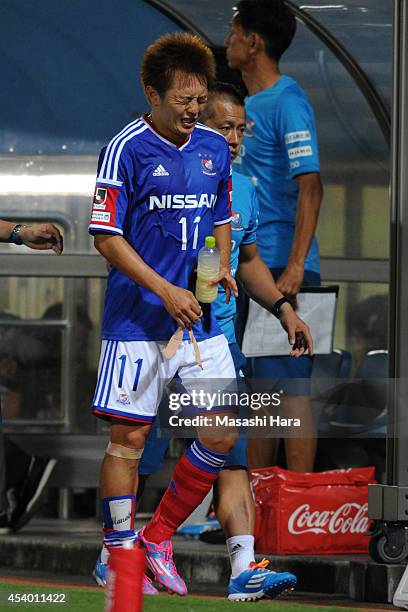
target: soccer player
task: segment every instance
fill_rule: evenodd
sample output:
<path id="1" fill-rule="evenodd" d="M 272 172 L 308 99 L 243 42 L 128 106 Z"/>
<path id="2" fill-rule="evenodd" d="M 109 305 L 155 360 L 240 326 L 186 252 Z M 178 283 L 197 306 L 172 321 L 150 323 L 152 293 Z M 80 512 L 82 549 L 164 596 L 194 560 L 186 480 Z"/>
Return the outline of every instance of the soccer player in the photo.
<path id="1" fill-rule="evenodd" d="M 215 503 L 216 513 L 227 537 L 227 544 L 231 565 L 231 578 L 228 590 L 229 598 L 236 601 L 258 599 L 264 596 L 275 596 L 284 590 L 295 585 L 296 579 L 292 574 L 267 571 L 264 563 L 260 566 L 254 562 L 254 525 L 255 509 L 248 478 L 246 453 L 247 443 L 246 437 L 240 437 L 237 443 L 229 454 L 215 484 Z M 276 287 L 271 273 L 259 256 L 256 247 L 256 233 L 258 214 L 258 207 L 255 189 L 250 180 L 233 171 L 232 226 L 231 270 L 234 275 L 238 268 L 238 276 L 252 297 L 273 311 L 275 303 L 284 297 Z M 245 115 L 243 98 L 234 86 L 227 83 L 216 83 L 211 88 L 206 107 L 199 120 L 224 135 L 230 147 L 231 159 L 235 160 L 239 152 L 245 126 Z M 245 358 L 242 354 L 235 338 L 234 319 L 236 308 L 235 298 L 227 304 L 224 291 L 221 287 L 215 305 L 216 318 L 229 344 L 237 375 L 245 364 Z M 148 475 L 160 470 L 169 444 L 169 438 L 157 438 L 157 430 L 153 428 L 146 442 L 139 469 L 143 483 Z M 296 332 L 302 332 L 311 352 L 312 343 L 307 326 L 300 320 L 287 302 L 283 302 L 280 309 L 280 320 L 292 342 Z M 106 550 L 96 564 L 94 576 L 98 584 L 104 585 L 106 581 Z M 293 354 L 298 355 L 302 351 L 297 351 Z"/>
<path id="2" fill-rule="evenodd" d="M 234 12 L 230 34 L 226 40 L 229 67 L 239 69 L 249 93 L 246 103 L 247 128 L 244 140 L 244 150 L 239 167 L 240 173 L 256 179 L 260 210 L 258 240 L 260 254 L 272 272 L 280 292 L 294 299 L 302 285 L 320 285 L 318 244 L 314 235 L 322 197 L 322 191 L 315 121 L 312 109 L 303 91 L 293 79 L 280 73 L 279 60 L 284 51 L 289 47 L 296 30 L 295 18 L 283 0 L 240 0 Z M 282 406 L 287 416 L 301 418 L 303 438 L 286 438 L 287 468 L 299 471 L 313 471 L 316 446 L 315 427 L 310 405 L 309 392 L 312 361 L 309 355 L 296 360 L 283 357 L 263 357 L 254 359 L 254 377 L 280 379 L 279 386 L 286 391 Z M 272 465 L 275 461 L 275 440 L 258 440 L 249 447 L 249 462 L 252 467 Z M 284 381 L 289 378 L 298 380 Z"/>
<path id="3" fill-rule="evenodd" d="M 110 421 L 110 439 L 101 468 L 101 489 L 105 545 L 120 546 L 138 539 L 145 548 L 148 567 L 155 567 L 157 580 L 166 588 L 181 595 L 186 594 L 186 588 L 174 565 L 170 540 L 173 533 L 203 499 L 212 486 L 237 438 L 236 432 L 228 430 L 195 440 L 177 464 L 171 482 L 152 519 L 139 535 L 134 528 L 135 492 L 137 488 L 137 467 L 166 382 L 177 373 L 181 380 L 198 381 L 204 377 L 229 382 L 236 376 L 227 341 L 221 332 L 212 313 L 202 319 L 202 310 L 190 289 L 198 252 L 206 236 L 214 233 L 221 256 L 220 272 L 214 282 L 221 282 L 228 296 L 237 293 L 236 284 L 230 273 L 231 215 L 229 199 L 230 159 L 228 145 L 223 137 L 211 129 L 196 124 L 206 102 L 208 85 L 215 75 L 215 61 L 210 49 L 197 37 L 185 32 L 163 36 L 148 47 L 142 59 L 141 77 L 151 112 L 125 127 L 108 145 L 98 174 L 89 231 L 95 236 L 95 246 L 111 265 L 105 297 L 100 364 L 93 404 L 93 413 Z M 170 360 L 164 357 L 162 350 L 180 327 L 183 332 L 181 341 Z M 193 327 L 204 369 L 199 366 L 189 332 Z"/>

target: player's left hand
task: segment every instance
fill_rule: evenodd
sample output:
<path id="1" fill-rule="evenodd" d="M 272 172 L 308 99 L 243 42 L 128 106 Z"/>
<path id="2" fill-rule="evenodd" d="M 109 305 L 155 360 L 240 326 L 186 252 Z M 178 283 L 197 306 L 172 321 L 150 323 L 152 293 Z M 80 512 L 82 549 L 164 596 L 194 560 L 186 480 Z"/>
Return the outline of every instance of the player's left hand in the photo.
<path id="1" fill-rule="evenodd" d="M 231 274 L 229 268 L 225 267 L 221 267 L 220 270 L 219 275 L 208 284 L 215 285 L 219 283 L 223 286 L 226 293 L 226 303 L 228 304 L 230 300 L 231 292 L 232 292 L 236 298 L 238 295 L 238 290 L 236 282 L 234 278 Z"/>
<path id="2" fill-rule="evenodd" d="M 303 281 L 304 273 L 304 266 L 294 263 L 288 263 L 287 267 L 279 278 L 276 282 L 277 287 L 285 296 L 293 298 L 297 295 L 300 289 L 301 285 Z"/>
<path id="3" fill-rule="evenodd" d="M 297 358 L 304 354 L 307 351 L 311 357 L 313 354 L 313 340 L 309 328 L 305 322 L 297 316 L 290 304 L 284 303 L 281 308 L 280 323 L 287 333 L 289 343 L 292 347 L 290 355 Z"/>
<path id="4" fill-rule="evenodd" d="M 45 250 L 52 249 L 57 255 L 61 255 L 63 248 L 63 238 L 58 229 L 54 225 L 47 223 L 43 224 L 38 224 L 27 227 L 22 227 L 20 231 L 20 236 L 23 242 L 27 247 L 38 250 Z"/>

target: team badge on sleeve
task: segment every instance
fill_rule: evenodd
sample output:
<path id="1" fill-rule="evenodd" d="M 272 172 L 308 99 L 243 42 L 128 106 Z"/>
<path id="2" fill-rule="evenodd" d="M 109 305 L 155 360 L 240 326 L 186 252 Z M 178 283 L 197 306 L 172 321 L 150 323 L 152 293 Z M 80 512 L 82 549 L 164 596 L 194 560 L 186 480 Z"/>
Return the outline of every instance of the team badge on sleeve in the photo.
<path id="1" fill-rule="evenodd" d="M 96 188 L 93 200 L 93 209 L 104 210 L 106 209 L 105 204 L 107 197 L 107 188 L 97 187 Z"/>
<path id="2" fill-rule="evenodd" d="M 116 202 L 118 197 L 119 191 L 117 188 L 96 186 L 93 199 L 91 219 L 91 225 L 94 224 L 112 226 L 115 224 L 116 210 Z"/>
<path id="3" fill-rule="evenodd" d="M 100 187 L 96 187 L 93 203 L 102 204 L 104 204 L 106 200 L 107 196 L 107 188 Z"/>

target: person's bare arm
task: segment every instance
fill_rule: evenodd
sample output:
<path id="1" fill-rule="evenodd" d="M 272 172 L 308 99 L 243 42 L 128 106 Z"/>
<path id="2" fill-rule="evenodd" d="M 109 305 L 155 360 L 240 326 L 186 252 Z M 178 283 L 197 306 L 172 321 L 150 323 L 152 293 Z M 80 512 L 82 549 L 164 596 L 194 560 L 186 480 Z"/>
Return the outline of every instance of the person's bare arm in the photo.
<path id="1" fill-rule="evenodd" d="M 4 220 L 0 220 L 0 241 L 3 242 L 8 242 L 9 239 L 12 231 L 16 224 L 17 223 L 9 222 Z"/>
<path id="2" fill-rule="evenodd" d="M 290 255 L 288 261 L 286 268 L 278 280 L 277 285 L 281 292 L 288 296 L 295 297 L 299 290 L 304 276 L 304 266 L 306 257 L 308 252 L 316 229 L 323 191 L 319 172 L 300 175 L 295 179 L 299 186 L 298 205 L 296 219 L 296 227 Z"/>
<path id="3" fill-rule="evenodd" d="M 159 296 L 168 312 L 182 328 L 189 327 L 200 320 L 201 308 L 193 294 L 189 291 L 172 284 L 157 273 L 148 265 L 122 236 L 103 234 L 97 234 L 94 239 L 96 248 L 109 263 L 136 283 L 148 289 Z"/>
<path id="4" fill-rule="evenodd" d="M 214 231 L 214 235 L 216 239 L 216 245 L 220 252 L 220 271 L 218 277 L 209 284 L 216 284 L 221 283 L 226 293 L 226 302 L 229 303 L 231 290 L 236 297 L 238 295 L 238 291 L 236 283 L 230 272 L 231 240 L 231 227 L 229 222 L 221 225 L 215 226 Z"/>
<path id="5" fill-rule="evenodd" d="M 269 311 L 272 311 L 274 305 L 279 299 L 283 297 L 282 293 L 277 286 L 270 271 L 260 256 L 257 249 L 256 242 L 248 245 L 241 245 L 239 259 L 238 276 L 247 294 L 255 301 Z M 290 304 L 285 303 L 281 307 L 281 312 L 280 321 L 282 326 L 288 334 L 288 341 L 292 346 L 295 342 L 297 333 L 303 333 L 305 349 L 297 349 L 291 351 L 291 355 L 297 357 L 304 353 L 306 348 L 309 352 L 309 354 L 313 354 L 313 343 L 309 328 L 296 314 Z"/>
<path id="6" fill-rule="evenodd" d="M 22 226 L 20 230 L 19 235 L 24 245 L 32 249 L 39 250 L 48 250 L 52 249 L 57 255 L 61 255 L 63 248 L 63 242 L 62 237 L 58 229 L 53 225 L 49 223 L 44 223 L 42 224 L 36 224 L 26 227 Z M 9 222 L 4 220 L 0 220 L 0 242 L 8 242 L 12 232 L 17 223 L 18 222 Z"/>
<path id="7" fill-rule="evenodd" d="M 260 256 L 255 242 L 247 245 L 240 245 L 239 262 L 237 274 L 246 291 L 249 296 L 266 309 L 270 310 L 276 301 L 283 297 L 282 292 L 278 289 L 270 271 Z"/>

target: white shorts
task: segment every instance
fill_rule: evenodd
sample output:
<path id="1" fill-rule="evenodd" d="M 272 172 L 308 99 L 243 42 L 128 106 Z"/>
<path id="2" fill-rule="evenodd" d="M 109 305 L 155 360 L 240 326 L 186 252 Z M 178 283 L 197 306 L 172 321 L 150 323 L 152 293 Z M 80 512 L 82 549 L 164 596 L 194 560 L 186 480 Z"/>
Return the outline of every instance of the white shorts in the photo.
<path id="1" fill-rule="evenodd" d="M 226 338 L 223 334 L 198 342 L 203 369 L 196 363 L 193 345 L 189 340 L 182 341 L 175 355 L 171 359 L 167 359 L 161 354 L 167 343 L 151 341 L 125 341 L 103 340 L 98 371 L 98 379 L 92 405 L 92 413 L 103 418 L 115 418 L 150 423 L 154 420 L 165 386 L 178 374 L 184 387 L 190 391 L 204 379 L 216 380 L 220 391 L 231 388 L 231 381 L 236 378 L 234 365 Z"/>

